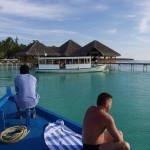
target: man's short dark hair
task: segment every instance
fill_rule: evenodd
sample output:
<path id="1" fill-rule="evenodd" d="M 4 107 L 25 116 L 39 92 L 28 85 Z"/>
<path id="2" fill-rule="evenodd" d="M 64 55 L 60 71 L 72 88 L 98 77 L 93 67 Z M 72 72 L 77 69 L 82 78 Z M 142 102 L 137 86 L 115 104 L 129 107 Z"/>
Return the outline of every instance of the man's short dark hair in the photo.
<path id="1" fill-rule="evenodd" d="M 108 93 L 104 92 L 100 94 L 97 99 L 97 106 L 104 106 L 105 105 L 107 100 L 113 97 Z"/>
<path id="2" fill-rule="evenodd" d="M 24 65 L 26 64 L 20 66 L 20 74 L 29 74 L 29 69 L 28 65 Z"/>

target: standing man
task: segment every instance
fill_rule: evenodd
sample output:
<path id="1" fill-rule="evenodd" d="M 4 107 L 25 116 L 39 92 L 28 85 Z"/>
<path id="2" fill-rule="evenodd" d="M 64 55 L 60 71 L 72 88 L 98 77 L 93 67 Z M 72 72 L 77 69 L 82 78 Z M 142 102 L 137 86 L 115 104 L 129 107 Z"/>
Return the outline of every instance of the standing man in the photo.
<path id="1" fill-rule="evenodd" d="M 15 86 L 16 94 L 14 99 L 17 107 L 18 112 L 20 113 L 20 110 L 24 110 L 28 108 L 30 108 L 32 111 L 32 116 L 33 118 L 37 116 L 36 115 L 35 106 L 38 104 L 40 96 L 39 98 L 39 96 L 36 92 L 36 88 L 37 80 L 35 77 L 30 74 L 29 73 L 29 67 L 26 65 L 22 65 L 20 68 L 20 74 L 16 77 L 14 82 L 15 84 Z M 19 117 L 22 118 L 21 113 Z"/>
<path id="2" fill-rule="evenodd" d="M 125 141 L 124 141 L 122 132 L 120 132 L 117 128 L 114 120 L 112 116 L 109 114 L 108 113 L 112 106 L 112 97 L 110 94 L 106 93 L 101 93 L 98 97 L 97 102 L 97 106 L 91 106 L 87 111 L 84 118 L 83 127 L 83 149 L 86 150 L 130 150 L 130 145 Z"/>

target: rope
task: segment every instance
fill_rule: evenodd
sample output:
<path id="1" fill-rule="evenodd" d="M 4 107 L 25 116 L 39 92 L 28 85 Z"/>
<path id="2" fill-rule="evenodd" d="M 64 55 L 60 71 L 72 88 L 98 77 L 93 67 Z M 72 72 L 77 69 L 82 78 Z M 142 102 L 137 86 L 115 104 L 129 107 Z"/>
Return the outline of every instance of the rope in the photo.
<path id="1" fill-rule="evenodd" d="M 6 144 L 18 142 L 19 141 L 25 137 L 29 132 L 30 131 L 28 131 L 26 126 L 13 126 L 15 127 L 11 127 L 4 130 L 0 135 L 0 140 L 4 143 L 8 143 Z"/>

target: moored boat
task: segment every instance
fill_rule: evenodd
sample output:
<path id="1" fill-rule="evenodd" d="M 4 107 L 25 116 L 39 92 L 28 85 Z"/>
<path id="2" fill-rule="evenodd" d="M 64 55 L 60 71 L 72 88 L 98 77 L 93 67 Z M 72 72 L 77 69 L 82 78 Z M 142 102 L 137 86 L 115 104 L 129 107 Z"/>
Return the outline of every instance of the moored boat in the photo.
<path id="1" fill-rule="evenodd" d="M 92 63 L 91 56 L 87 56 L 85 57 L 42 57 L 38 58 L 38 68 L 35 70 L 38 72 L 43 72 L 60 73 L 79 73 L 96 72 L 102 72 L 107 71 L 107 65 L 105 64 L 100 64 Z"/>

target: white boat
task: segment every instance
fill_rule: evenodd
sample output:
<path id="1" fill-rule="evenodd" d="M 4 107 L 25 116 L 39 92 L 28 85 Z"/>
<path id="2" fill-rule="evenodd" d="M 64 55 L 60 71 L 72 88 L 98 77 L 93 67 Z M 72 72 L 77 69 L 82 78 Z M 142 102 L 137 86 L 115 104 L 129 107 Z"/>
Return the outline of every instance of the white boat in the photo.
<path id="1" fill-rule="evenodd" d="M 96 72 L 102 72 L 107 71 L 107 65 L 105 64 L 92 64 L 91 57 L 92 56 L 87 56 L 85 57 L 42 57 L 38 58 L 38 69 L 37 67 L 36 72 L 42 72 L 59 73 L 79 73 Z"/>

